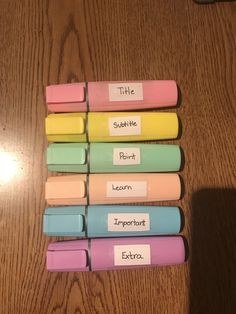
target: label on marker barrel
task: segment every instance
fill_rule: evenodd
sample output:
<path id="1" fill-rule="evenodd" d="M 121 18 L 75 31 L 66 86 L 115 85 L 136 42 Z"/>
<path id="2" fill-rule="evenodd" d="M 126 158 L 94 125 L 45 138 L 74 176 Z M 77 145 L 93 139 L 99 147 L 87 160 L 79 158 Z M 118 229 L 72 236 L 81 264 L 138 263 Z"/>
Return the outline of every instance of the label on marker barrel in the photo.
<path id="1" fill-rule="evenodd" d="M 122 148 L 114 148 L 113 151 L 113 165 L 136 165 L 141 163 L 140 156 L 140 148 L 124 148 L 120 147 Z"/>
<path id="2" fill-rule="evenodd" d="M 116 136 L 135 135 L 140 135 L 141 133 L 141 117 L 139 116 L 126 116 L 122 117 L 112 117 L 108 119 L 109 127 L 109 135 L 112 136 Z"/>
<path id="3" fill-rule="evenodd" d="M 108 213 L 108 231 L 118 232 L 145 231 L 149 231 L 150 229 L 150 221 L 149 214 L 147 213 Z"/>
<path id="4" fill-rule="evenodd" d="M 115 245 L 114 248 L 114 265 L 117 266 L 124 266 L 143 265 L 150 265 L 151 263 L 150 245 L 144 244 L 146 245 L 140 244 L 134 245 Z"/>
<path id="5" fill-rule="evenodd" d="M 147 182 L 145 181 L 108 181 L 107 184 L 107 191 L 106 196 L 109 197 L 143 197 L 147 196 Z"/>
<path id="6" fill-rule="evenodd" d="M 110 102 L 117 101 L 134 101 L 143 100 L 143 84 L 141 83 L 110 83 L 109 86 L 109 100 Z"/>

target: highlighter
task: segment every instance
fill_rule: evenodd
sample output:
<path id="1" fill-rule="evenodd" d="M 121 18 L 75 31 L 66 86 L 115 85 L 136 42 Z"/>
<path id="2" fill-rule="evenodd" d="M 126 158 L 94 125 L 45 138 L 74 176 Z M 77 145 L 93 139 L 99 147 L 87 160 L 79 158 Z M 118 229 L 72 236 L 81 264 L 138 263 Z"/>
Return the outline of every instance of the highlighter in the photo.
<path id="1" fill-rule="evenodd" d="M 181 226 L 181 216 L 180 209 L 176 207 L 146 206 L 104 206 L 80 206 L 52 207 L 46 208 L 43 219 L 43 230 L 46 235 L 51 236 L 69 236 L 94 238 L 101 237 L 113 237 L 136 236 L 146 236 L 172 234 L 176 234 L 180 232 Z"/>
<path id="2" fill-rule="evenodd" d="M 171 80 L 152 80 L 148 81 L 116 81 L 110 82 L 106 81 L 82 83 L 76 83 L 52 85 L 46 87 L 46 100 L 49 112 L 63 112 L 110 111 L 118 111 L 166 107 L 176 106 L 178 95 L 177 85 L 175 81 Z"/>
<path id="3" fill-rule="evenodd" d="M 178 136 L 179 124 L 177 113 L 138 112 L 107 112 L 97 113 L 89 112 L 88 114 L 84 113 L 51 114 L 46 118 L 45 125 L 46 133 L 48 141 L 53 142 L 124 142 L 150 140 L 173 139 Z"/>
<path id="4" fill-rule="evenodd" d="M 47 149 L 47 166 L 50 171 L 67 172 L 92 173 L 106 173 L 129 172 L 174 172 L 179 170 L 181 165 L 181 155 L 180 146 L 175 145 L 130 143 L 51 143 Z"/>
<path id="5" fill-rule="evenodd" d="M 86 174 L 75 175 L 53 176 L 48 178 L 45 187 L 45 196 L 46 200 L 49 205 L 77 205 L 100 204 L 116 204 L 142 202 L 149 202 L 169 200 L 179 200 L 181 193 L 181 184 L 179 175 L 175 173 L 139 173 L 123 174 L 96 174 L 84 175 Z"/>
<path id="6" fill-rule="evenodd" d="M 180 236 L 161 237 L 147 237 L 113 238 L 106 238 L 86 240 L 63 241 L 49 244 L 47 252 L 46 264 L 49 271 L 63 272 L 76 271 L 95 271 L 145 267 L 171 265 L 181 264 L 185 262 L 185 244 L 184 239 Z"/>

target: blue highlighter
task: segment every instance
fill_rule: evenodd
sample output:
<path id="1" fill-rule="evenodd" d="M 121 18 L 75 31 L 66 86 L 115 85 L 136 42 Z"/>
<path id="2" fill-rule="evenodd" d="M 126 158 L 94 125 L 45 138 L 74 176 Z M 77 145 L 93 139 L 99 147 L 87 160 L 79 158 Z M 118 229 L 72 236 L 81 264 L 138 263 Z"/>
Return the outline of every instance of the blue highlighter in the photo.
<path id="1" fill-rule="evenodd" d="M 101 205 L 97 206 L 77 206 L 55 207 L 46 208 L 43 220 L 43 230 L 46 235 L 51 236 L 67 236 L 87 238 L 100 237 L 150 236 L 157 235 L 176 234 L 180 232 L 182 228 L 182 215 L 179 207 L 157 206 L 118 206 Z"/>

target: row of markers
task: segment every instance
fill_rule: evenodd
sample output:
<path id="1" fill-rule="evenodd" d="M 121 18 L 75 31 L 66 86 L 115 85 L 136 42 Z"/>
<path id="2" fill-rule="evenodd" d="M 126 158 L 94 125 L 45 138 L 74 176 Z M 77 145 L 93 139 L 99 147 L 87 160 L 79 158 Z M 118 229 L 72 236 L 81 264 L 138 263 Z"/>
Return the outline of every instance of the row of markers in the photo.
<path id="1" fill-rule="evenodd" d="M 61 174 L 48 177 L 45 190 L 46 202 L 51 206 L 45 209 L 43 225 L 44 233 L 49 236 L 79 237 L 84 239 L 64 241 L 49 244 L 47 255 L 47 270 L 52 271 L 76 271 L 103 270 L 149 266 L 179 264 L 185 262 L 185 242 L 182 236 L 176 235 L 182 230 L 181 208 L 173 206 L 152 206 L 114 205 L 138 202 L 150 202 L 172 200 L 178 200 L 181 195 L 181 177 L 176 173 L 181 167 L 181 151 L 179 145 L 132 143 L 123 143 L 138 141 L 172 139 L 177 138 L 179 131 L 179 121 L 176 113 L 145 112 L 136 110 L 176 106 L 178 97 L 176 81 L 134 81 L 132 82 L 97 82 L 54 85 L 46 87 L 46 97 L 48 109 L 52 113 L 47 116 L 45 125 L 47 138 L 50 143 L 47 149 L 47 165 L 49 170 Z"/>

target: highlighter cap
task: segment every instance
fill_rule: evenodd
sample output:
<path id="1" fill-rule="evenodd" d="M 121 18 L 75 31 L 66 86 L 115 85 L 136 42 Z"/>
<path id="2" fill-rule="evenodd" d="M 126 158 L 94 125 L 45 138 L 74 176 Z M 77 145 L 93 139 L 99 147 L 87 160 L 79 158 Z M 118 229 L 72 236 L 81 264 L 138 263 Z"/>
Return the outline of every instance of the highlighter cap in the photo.
<path id="1" fill-rule="evenodd" d="M 72 236 L 85 237 L 85 206 L 70 206 L 64 207 L 54 207 L 46 208 L 44 213 L 43 222 L 43 231 L 46 235 L 51 236 Z"/>
<path id="2" fill-rule="evenodd" d="M 48 177 L 45 186 L 45 196 L 46 200 L 49 205 L 83 205 L 87 204 L 87 180 L 86 175 L 82 175 L 64 176 L 56 176 Z"/>
<path id="3" fill-rule="evenodd" d="M 82 83 L 75 83 L 65 84 L 51 85 L 46 87 L 46 100 L 49 112 L 83 112 L 87 111 L 86 96 L 86 86 L 84 82 Z"/>
<path id="4" fill-rule="evenodd" d="M 60 272 L 67 271 L 89 271 L 88 243 L 88 240 L 80 240 L 78 241 L 63 241 L 49 244 L 47 252 L 47 260 L 46 262 L 47 266 L 47 270 L 52 271 L 56 271 Z"/>
<path id="5" fill-rule="evenodd" d="M 82 113 L 74 113 L 70 114 L 49 114 L 45 120 L 45 130 L 47 138 L 49 142 L 86 142 L 86 114 Z"/>
<path id="6" fill-rule="evenodd" d="M 59 143 L 57 144 L 53 143 L 48 146 L 47 151 L 47 166 L 50 171 L 68 172 L 72 172 L 87 173 L 88 171 L 88 143 L 62 143 L 64 144 Z"/>

